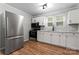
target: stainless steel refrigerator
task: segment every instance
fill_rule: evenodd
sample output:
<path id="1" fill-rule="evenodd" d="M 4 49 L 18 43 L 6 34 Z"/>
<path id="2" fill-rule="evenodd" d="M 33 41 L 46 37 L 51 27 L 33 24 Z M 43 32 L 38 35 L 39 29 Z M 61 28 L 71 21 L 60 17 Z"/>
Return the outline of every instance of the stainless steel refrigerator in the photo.
<path id="1" fill-rule="evenodd" d="M 23 40 L 24 42 L 23 38 L 24 40 L 23 27 L 23 21 L 24 17 L 20 15 L 17 15 L 13 13 L 6 11 L 5 12 L 5 13 L 0 14 L 1 19 L 0 20 L 1 26 L 0 24 L 1 28 L 0 26 L 1 30 L 0 28 L 1 32 L 1 36 L 0 34 L 1 39 L 0 40 L 1 41 L 0 44 L 1 42 L 0 46 L 4 52 L 5 54 L 9 54 L 14 51 L 23 47 Z"/>

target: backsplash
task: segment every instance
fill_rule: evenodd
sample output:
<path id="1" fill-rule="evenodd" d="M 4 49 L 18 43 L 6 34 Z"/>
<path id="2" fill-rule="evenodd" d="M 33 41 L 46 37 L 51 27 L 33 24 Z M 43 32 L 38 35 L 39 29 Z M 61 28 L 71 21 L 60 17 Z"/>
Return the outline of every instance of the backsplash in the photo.
<path id="1" fill-rule="evenodd" d="M 79 27 L 78 29 L 79 25 L 67 25 L 63 27 L 54 27 L 54 31 L 58 31 L 61 32 L 59 31 L 64 32 L 78 32 L 79 30 L 78 31 Z M 41 30 L 43 30 L 52 31 L 52 27 L 43 27 L 45 28 Z"/>
<path id="2" fill-rule="evenodd" d="M 78 25 L 66 25 L 68 26 L 60 27 L 55 27 L 55 31 L 61 31 L 72 32 L 77 32 L 78 30 Z"/>

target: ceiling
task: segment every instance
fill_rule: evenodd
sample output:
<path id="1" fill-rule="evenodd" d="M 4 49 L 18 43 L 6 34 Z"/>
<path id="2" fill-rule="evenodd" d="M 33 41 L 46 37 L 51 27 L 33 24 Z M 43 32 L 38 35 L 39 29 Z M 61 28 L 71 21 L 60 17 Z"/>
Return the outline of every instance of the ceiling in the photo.
<path id="1" fill-rule="evenodd" d="M 42 8 L 42 4 L 40 3 L 7 3 L 10 5 L 16 8 L 28 13 L 34 16 L 39 15 L 43 13 L 54 12 L 55 11 L 64 9 L 73 7 L 78 4 L 76 3 L 51 3 L 49 4 L 48 2 L 48 6 L 44 11 Z"/>

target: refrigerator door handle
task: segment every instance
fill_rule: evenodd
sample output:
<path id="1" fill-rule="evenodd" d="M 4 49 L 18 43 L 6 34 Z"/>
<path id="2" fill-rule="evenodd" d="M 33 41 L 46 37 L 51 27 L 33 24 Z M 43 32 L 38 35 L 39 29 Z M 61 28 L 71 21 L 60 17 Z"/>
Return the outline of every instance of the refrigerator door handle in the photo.
<path id="1" fill-rule="evenodd" d="M 7 40 L 15 39 L 22 38 L 24 36 L 19 36 L 15 37 L 10 37 L 5 39 L 9 39 Z"/>

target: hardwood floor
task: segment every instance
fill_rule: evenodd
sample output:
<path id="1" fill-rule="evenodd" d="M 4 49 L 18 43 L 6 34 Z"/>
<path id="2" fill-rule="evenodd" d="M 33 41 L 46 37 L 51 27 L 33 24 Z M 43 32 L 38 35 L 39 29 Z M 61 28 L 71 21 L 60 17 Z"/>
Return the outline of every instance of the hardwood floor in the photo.
<path id="1" fill-rule="evenodd" d="M 60 47 L 56 46 L 43 43 L 39 42 L 31 41 L 26 42 L 24 43 L 24 47 L 23 48 L 16 51 L 10 54 L 11 55 L 79 55 L 79 51 L 75 51 L 73 50 L 67 49 Z M 1 51 L 0 54 L 2 54 Z"/>

